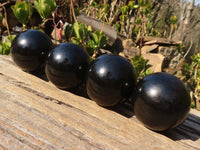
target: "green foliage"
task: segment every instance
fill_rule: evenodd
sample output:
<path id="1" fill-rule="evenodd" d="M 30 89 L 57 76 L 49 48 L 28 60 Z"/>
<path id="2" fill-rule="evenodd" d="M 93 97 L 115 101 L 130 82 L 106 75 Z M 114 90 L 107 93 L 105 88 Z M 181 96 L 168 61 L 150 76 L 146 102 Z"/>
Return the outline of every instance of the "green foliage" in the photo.
<path id="1" fill-rule="evenodd" d="M 155 37 L 159 35 L 159 34 L 158 30 L 157 30 L 153 28 L 151 28 L 151 36 L 154 36 Z"/>
<path id="2" fill-rule="evenodd" d="M 182 51 L 183 49 L 184 47 L 185 49 L 185 45 L 181 43 L 182 44 L 180 44 L 176 46 L 177 50 Z"/>
<path id="3" fill-rule="evenodd" d="M 29 21 L 29 4 L 27 1 L 18 1 L 14 4 L 16 5 L 11 6 L 12 9 L 14 14 L 18 21 L 24 25 L 26 25 Z M 32 14 L 33 10 L 32 5 L 30 5 L 31 6 L 30 10 L 31 8 L 31 12 L 30 16 Z"/>
<path id="4" fill-rule="evenodd" d="M 170 22 L 170 30 L 169 39 L 171 39 L 173 31 L 177 28 L 177 16 L 173 15 L 175 16 L 171 16 L 169 20 Z"/>
<path id="5" fill-rule="evenodd" d="M 185 63 L 184 68 L 184 73 L 186 77 L 186 81 L 189 81 L 193 87 L 199 91 L 200 93 L 200 53 L 197 54 L 191 57 L 192 61 L 192 63 L 191 64 Z"/>
<path id="6" fill-rule="evenodd" d="M 110 5 L 106 3 L 105 5 L 102 1 L 95 2 L 94 0 L 92 3 L 88 2 L 91 4 L 87 5 L 87 8 L 82 12 L 84 12 L 88 15 L 90 15 L 99 20 L 104 21 L 106 19 L 107 21 L 107 18 L 106 18 L 109 12 Z"/>
<path id="7" fill-rule="evenodd" d="M 153 22 L 151 13 L 152 11 L 151 6 L 152 8 L 152 6 L 149 0 L 139 0 L 138 3 L 138 8 L 136 21 L 132 24 L 134 24 L 134 30 L 138 40 L 142 34 L 144 36 L 148 35 L 152 36 L 156 36 L 160 33 L 153 27 Z"/>
<path id="8" fill-rule="evenodd" d="M 127 5 L 123 5 L 123 7 L 122 5 L 120 9 L 122 14 L 123 15 L 124 15 L 128 14 L 129 8 Z"/>
<path id="9" fill-rule="evenodd" d="M 196 99 L 200 99 L 200 53 L 197 54 L 191 57 L 192 61 L 192 63 L 191 64 L 185 63 L 183 70 L 184 78 L 182 80 L 188 83 L 191 87 L 193 91 L 193 94 Z"/>
<path id="10" fill-rule="evenodd" d="M 128 6 L 130 11 L 134 10 L 132 9 L 137 9 L 139 6 L 135 4 L 135 1 L 129 1 Z"/>
<path id="11" fill-rule="evenodd" d="M 105 47 L 107 43 L 107 39 L 106 36 L 102 33 L 104 32 L 94 31 L 96 32 L 92 33 L 91 37 L 91 41 L 92 41 L 94 42 L 90 44 L 92 44 L 91 47 L 94 47 L 92 48 L 97 49 Z"/>
<path id="12" fill-rule="evenodd" d="M 148 15 L 151 11 L 151 3 L 147 0 L 138 0 L 139 9 L 139 13 L 142 15 Z"/>
<path id="13" fill-rule="evenodd" d="M 3 20 L 3 17 L 0 13 L 0 24 Z"/>
<path id="14" fill-rule="evenodd" d="M 171 16 L 170 19 L 170 24 L 174 24 L 174 26 L 177 22 L 177 16 L 173 15 L 175 16 Z"/>
<path id="15" fill-rule="evenodd" d="M 119 22 L 116 22 L 115 27 L 118 32 L 120 31 L 120 26 L 121 26 Z"/>
<path id="16" fill-rule="evenodd" d="M 119 33 L 124 35 L 128 38 L 132 38 L 133 32 L 139 37 L 143 31 L 145 34 L 143 35 L 150 35 L 155 36 L 159 34 L 153 27 L 152 19 L 151 15 L 152 9 L 151 11 L 152 4 L 151 6 L 150 0 L 140 0 L 136 1 L 136 0 L 125 1 L 121 0 L 116 2 L 112 2 L 110 6 L 107 2 L 106 4 L 102 1 L 103 0 L 99 1 L 95 0 L 97 1 L 89 1 L 85 8 L 82 9 L 83 12 L 86 12 L 87 15 L 90 15 L 95 18 L 111 25 L 115 26 L 115 27 Z M 133 22 L 130 21 L 133 20 L 137 20 Z"/>
<path id="17" fill-rule="evenodd" d="M 40 15 L 43 20 L 47 19 L 56 8 L 57 7 L 55 1 L 53 0 L 35 0 L 34 3 L 34 5 L 36 9 Z"/>
<path id="18" fill-rule="evenodd" d="M 176 48 L 183 56 L 185 52 L 183 51 L 185 47 L 185 45 L 181 43 L 182 44 L 177 45 Z"/>
<path id="19" fill-rule="evenodd" d="M 13 36 L 8 36 L 8 39 L 3 42 L 1 40 L 0 45 L 0 54 L 5 55 L 9 55 L 10 54 L 10 50 L 11 44 L 14 38 Z"/>
<path id="20" fill-rule="evenodd" d="M 137 76 L 142 78 L 150 74 L 151 72 L 149 68 L 152 66 L 149 64 L 148 65 L 149 60 L 143 58 L 142 56 L 136 55 L 135 57 L 130 59 L 131 63 L 134 67 L 136 70 Z"/>
<path id="21" fill-rule="evenodd" d="M 65 35 L 68 41 L 72 41 L 71 42 L 76 44 L 86 49 L 90 56 L 92 56 L 93 55 L 95 50 L 99 50 L 101 48 L 105 47 L 107 43 L 107 39 L 103 32 L 98 31 L 92 32 L 91 27 L 86 25 L 82 23 L 75 22 L 72 27 L 72 25 L 68 24 L 66 27 L 65 31 Z"/>
<path id="22" fill-rule="evenodd" d="M 119 16 L 120 22 L 119 21 L 120 27 L 121 27 L 119 32 L 122 33 L 124 30 L 126 25 L 130 24 L 130 20 L 129 15 L 131 15 L 134 9 L 137 9 L 139 6 L 135 4 L 135 1 L 129 1 L 127 5 L 124 5 L 120 7 L 121 15 Z M 127 32 L 129 32 L 128 30 Z"/>

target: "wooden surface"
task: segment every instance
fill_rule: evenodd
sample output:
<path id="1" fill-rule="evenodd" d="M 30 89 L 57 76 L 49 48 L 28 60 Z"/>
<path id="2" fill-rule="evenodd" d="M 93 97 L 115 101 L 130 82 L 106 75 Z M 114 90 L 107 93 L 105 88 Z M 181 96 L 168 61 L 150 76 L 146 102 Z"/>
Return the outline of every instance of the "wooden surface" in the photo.
<path id="1" fill-rule="evenodd" d="M 128 104 L 111 109 L 102 108 L 92 101 L 83 97 L 78 96 L 69 92 L 58 89 L 50 83 L 35 76 L 22 71 L 14 64 L 9 56 L 4 56 L 0 55 L 0 149 L 10 149 L 14 150 L 33 149 L 37 150 L 44 149 L 56 149 L 79 150 L 141 150 L 196 150 L 200 149 L 200 111 L 192 110 L 184 123 L 176 128 L 164 133 L 157 133 L 147 129 L 136 119 L 131 108 Z"/>

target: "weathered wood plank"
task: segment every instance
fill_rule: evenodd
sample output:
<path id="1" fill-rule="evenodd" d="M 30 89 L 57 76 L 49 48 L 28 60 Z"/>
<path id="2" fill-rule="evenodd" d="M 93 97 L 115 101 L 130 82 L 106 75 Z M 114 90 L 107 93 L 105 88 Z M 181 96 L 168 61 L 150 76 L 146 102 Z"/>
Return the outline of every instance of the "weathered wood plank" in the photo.
<path id="1" fill-rule="evenodd" d="M 200 111 L 192 110 L 186 121 L 183 124 L 176 128 L 164 133 L 157 133 L 147 129 L 137 120 L 133 113 L 133 111 L 127 103 L 127 105 L 119 106 L 112 110 L 106 109 L 99 106 L 90 100 L 76 95 L 69 92 L 58 89 L 50 83 L 37 77 L 22 71 L 14 64 L 9 56 L 4 56 L 0 55 L 0 148 L 5 149 L 67 149 L 78 150 L 99 149 L 109 149 L 144 150 L 155 149 L 172 150 L 182 150 L 187 149 L 196 150 L 200 149 Z"/>

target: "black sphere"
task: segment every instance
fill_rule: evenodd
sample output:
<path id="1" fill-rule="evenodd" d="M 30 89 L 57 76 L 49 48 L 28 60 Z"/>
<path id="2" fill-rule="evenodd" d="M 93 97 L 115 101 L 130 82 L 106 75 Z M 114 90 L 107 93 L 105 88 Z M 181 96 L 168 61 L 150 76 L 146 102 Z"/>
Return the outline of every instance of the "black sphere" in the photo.
<path id="1" fill-rule="evenodd" d="M 36 70 L 40 68 L 45 62 L 46 57 L 48 52 L 52 49 L 53 45 L 52 42 L 49 37 L 45 34 L 37 30 L 28 30 L 26 31 L 25 31 L 16 36 L 13 41 L 11 47 L 11 53 L 13 61 L 19 66 L 22 70 L 31 72 Z"/>
<path id="2" fill-rule="evenodd" d="M 99 57 L 98 57 L 91 65 L 86 86 L 88 95 L 91 99 L 95 101 L 98 105 L 103 106 L 112 106 L 129 98 L 131 95 L 135 87 L 137 78 L 135 70 L 131 63 L 129 61 L 122 57 L 117 55 L 104 55 Z"/>
<path id="3" fill-rule="evenodd" d="M 69 89 L 74 88 L 86 81 L 90 60 L 89 56 L 86 51 L 82 48 L 74 44 L 70 43 L 61 43 L 61 44 L 54 48 L 48 55 L 46 63 L 45 71 L 48 79 L 56 86 L 61 89 Z"/>
<path id="4" fill-rule="evenodd" d="M 148 128 L 155 131 L 163 131 L 168 129 L 173 128 L 181 124 L 186 118 L 188 114 L 190 109 L 191 101 L 189 93 L 186 87 L 183 82 L 176 77 L 170 74 L 164 73 L 154 73 L 152 74 L 147 76 L 138 83 L 136 90 L 137 96 L 136 100 L 134 104 L 134 111 L 137 118 Z"/>

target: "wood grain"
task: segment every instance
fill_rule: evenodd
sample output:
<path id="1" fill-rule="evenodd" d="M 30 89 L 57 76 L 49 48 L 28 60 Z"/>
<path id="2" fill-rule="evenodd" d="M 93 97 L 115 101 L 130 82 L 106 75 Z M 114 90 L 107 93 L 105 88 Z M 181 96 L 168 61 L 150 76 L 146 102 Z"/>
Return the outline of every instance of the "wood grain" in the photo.
<path id="1" fill-rule="evenodd" d="M 93 101 L 66 91 L 58 89 L 53 85 L 51 83 L 31 74 L 24 72 L 13 63 L 10 56 L 4 56 L 0 55 L 0 149 L 27 149 L 34 150 L 47 149 L 88 150 L 152 150 L 200 150 L 200 112 L 192 109 L 188 117 L 184 123 L 178 127 L 169 131 L 162 133 L 157 133 L 147 129 L 138 121 L 134 115 L 132 108 L 130 104 L 124 104 L 111 109 L 107 109 L 99 106 Z"/>

